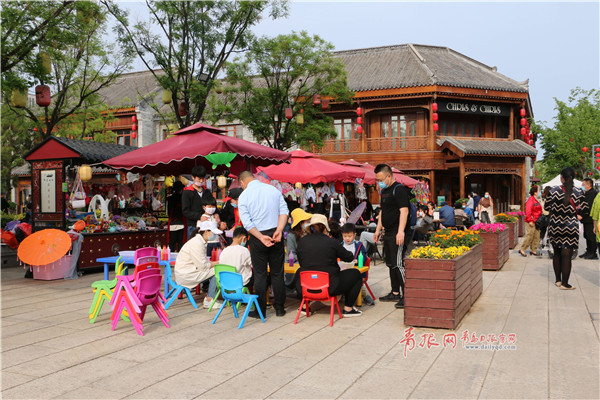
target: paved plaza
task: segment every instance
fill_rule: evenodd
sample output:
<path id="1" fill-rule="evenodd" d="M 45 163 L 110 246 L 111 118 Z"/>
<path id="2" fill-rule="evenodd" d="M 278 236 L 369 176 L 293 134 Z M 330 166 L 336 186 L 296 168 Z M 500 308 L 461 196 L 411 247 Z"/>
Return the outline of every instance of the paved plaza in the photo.
<path id="1" fill-rule="evenodd" d="M 521 257 L 513 249 L 509 260 L 499 272 L 483 271 L 484 291 L 455 332 L 460 340 L 465 330 L 476 335 L 516 334 L 516 350 L 468 350 L 458 341 L 456 348 L 441 345 L 447 330 L 415 329 L 416 348 L 405 351 L 403 311 L 394 308 L 394 302 L 362 307 L 363 317 L 336 320 L 333 327 L 329 327 L 328 308 L 321 308 L 315 315 L 293 324 L 298 301 L 289 296 L 286 316 L 279 318 L 269 309 L 266 324 L 250 319 L 240 331 L 230 309 L 225 311 L 214 326 L 210 323 L 215 314 L 202 309 L 194 310 L 187 301 L 178 300 L 168 311 L 172 328 L 163 327 L 153 310 L 149 310 L 144 321 L 144 336 L 138 336 L 130 323 L 121 321 L 114 332 L 109 325 L 110 309 L 106 305 L 95 324 L 90 324 L 87 313 L 92 299 L 91 282 L 103 278 L 101 273 L 88 274 L 77 280 L 40 281 L 23 279 L 23 268 L 2 268 L 1 300 L 2 346 L 2 398 L 110 399 L 115 398 L 223 399 L 356 398 L 599 398 L 599 261 L 576 259 L 571 280 L 576 290 L 562 291 L 555 287 L 549 258 Z M 388 268 L 379 260 L 370 275 L 371 286 L 377 296 L 387 294 L 389 287 Z M 433 333 L 433 339 L 441 346 L 419 347 L 424 333 Z"/>

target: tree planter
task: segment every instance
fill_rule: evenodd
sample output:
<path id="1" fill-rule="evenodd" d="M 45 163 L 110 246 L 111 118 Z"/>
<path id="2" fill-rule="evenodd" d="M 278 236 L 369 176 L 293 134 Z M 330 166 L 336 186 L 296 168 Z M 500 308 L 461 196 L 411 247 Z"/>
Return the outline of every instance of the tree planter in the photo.
<path id="1" fill-rule="evenodd" d="M 478 244 L 469 251 L 456 259 L 407 258 L 405 264 L 405 288 L 404 299 L 405 303 L 404 314 L 404 325 L 423 327 L 455 329 L 472 305 L 482 292 L 482 254 L 483 244 Z"/>
<path id="2" fill-rule="evenodd" d="M 503 222 L 507 227 L 507 229 L 509 233 L 509 247 L 510 249 L 514 249 L 518 243 L 519 231 L 519 229 L 518 222 L 514 223 L 507 223 Z"/>
<path id="3" fill-rule="evenodd" d="M 488 233 L 480 231 L 479 234 L 483 241 L 482 268 L 485 270 L 499 270 L 509 258 L 509 229 L 503 230 L 505 231 L 494 233 L 489 231 Z"/>

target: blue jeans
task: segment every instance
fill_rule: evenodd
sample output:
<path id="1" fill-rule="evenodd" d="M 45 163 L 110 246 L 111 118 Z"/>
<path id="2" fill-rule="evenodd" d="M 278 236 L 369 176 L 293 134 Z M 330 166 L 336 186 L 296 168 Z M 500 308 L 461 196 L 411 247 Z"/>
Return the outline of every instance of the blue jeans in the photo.
<path id="1" fill-rule="evenodd" d="M 217 292 L 216 277 L 214 276 L 210 278 L 209 282 L 209 286 L 208 290 L 207 297 L 212 298 L 214 298 Z"/>
<path id="2" fill-rule="evenodd" d="M 194 225 L 188 226 L 187 229 L 187 239 L 188 241 L 191 237 L 192 232 L 196 229 L 195 223 Z"/>

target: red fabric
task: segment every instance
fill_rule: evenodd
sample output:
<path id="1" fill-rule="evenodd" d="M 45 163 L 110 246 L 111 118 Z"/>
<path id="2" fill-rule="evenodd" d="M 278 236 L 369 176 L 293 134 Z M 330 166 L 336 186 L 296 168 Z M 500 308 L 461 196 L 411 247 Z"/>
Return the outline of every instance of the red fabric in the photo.
<path id="1" fill-rule="evenodd" d="M 415 186 L 418 181 L 417 180 L 403 174 L 398 170 L 396 168 L 392 168 L 392 170 L 394 178 L 397 182 L 402 184 L 407 187 L 412 188 Z M 364 163 L 364 168 L 370 171 L 374 172 L 375 167 L 368 163 Z"/>
<path id="2" fill-rule="evenodd" d="M 212 164 L 203 157 L 209 154 L 223 152 L 230 152 L 238 154 L 227 169 L 235 173 L 260 165 L 269 165 L 276 162 L 288 161 L 292 157 L 289 153 L 240 139 L 227 136 L 222 134 L 223 130 L 198 123 L 177 132 L 172 137 L 107 160 L 102 163 L 116 169 L 126 170 L 136 173 L 144 173 L 167 175 L 177 175 L 190 172 L 194 165 L 203 165 L 212 172 Z M 226 168 L 220 165 L 221 169 Z"/>
<path id="3" fill-rule="evenodd" d="M 2 242 L 6 244 L 8 246 L 13 249 L 16 249 L 19 245 L 14 234 L 14 233 L 2 230 L 1 231 L 1 236 Z"/>
<path id="4" fill-rule="evenodd" d="M 538 201 L 534 196 L 530 196 L 526 203 L 526 213 L 525 222 L 529 223 L 534 222 L 540 217 L 543 211 L 541 205 Z"/>
<path id="5" fill-rule="evenodd" d="M 352 159 L 350 159 L 345 161 L 339 162 L 339 164 L 347 166 L 355 167 L 361 169 L 365 171 L 365 176 L 363 179 L 363 184 L 374 185 L 376 182 L 376 177 L 374 172 L 374 168 L 369 168 L 365 165 L 358 162 Z"/>
<path id="6" fill-rule="evenodd" d="M 337 181 L 350 182 L 354 182 L 356 178 L 364 178 L 365 171 L 355 167 L 344 166 L 328 161 L 322 159 L 316 155 L 302 150 L 295 150 L 291 152 L 291 164 L 285 164 L 273 165 L 266 167 L 258 167 L 257 171 L 265 173 L 270 179 L 274 179 L 279 181 L 293 183 L 300 182 L 304 184 L 308 183 L 331 182 Z"/>

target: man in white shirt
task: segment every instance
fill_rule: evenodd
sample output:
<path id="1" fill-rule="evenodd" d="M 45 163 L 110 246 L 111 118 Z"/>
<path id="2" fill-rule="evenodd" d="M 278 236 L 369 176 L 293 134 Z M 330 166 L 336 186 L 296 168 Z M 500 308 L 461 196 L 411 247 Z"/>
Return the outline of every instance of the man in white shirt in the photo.
<path id="1" fill-rule="evenodd" d="M 243 278 L 244 286 L 248 286 L 252 285 L 252 265 L 250 253 L 246 246 L 247 246 L 248 233 L 246 229 L 242 227 L 237 227 L 233 233 L 233 240 L 232 244 L 223 250 L 219 258 L 219 264 L 234 266 L 237 272 L 241 274 Z"/>

